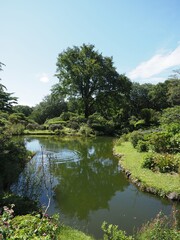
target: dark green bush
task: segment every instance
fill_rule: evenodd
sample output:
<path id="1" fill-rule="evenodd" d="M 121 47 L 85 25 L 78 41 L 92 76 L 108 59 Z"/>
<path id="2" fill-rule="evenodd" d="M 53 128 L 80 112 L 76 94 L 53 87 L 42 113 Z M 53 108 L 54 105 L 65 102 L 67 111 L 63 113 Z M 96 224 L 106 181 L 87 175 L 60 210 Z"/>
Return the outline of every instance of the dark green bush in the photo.
<path id="1" fill-rule="evenodd" d="M 145 168 L 152 169 L 153 171 L 155 167 L 154 154 L 149 154 L 144 157 L 144 161 L 142 167 Z"/>
<path id="2" fill-rule="evenodd" d="M 88 121 L 89 126 L 96 132 L 103 133 L 101 134 L 113 135 L 115 130 L 115 127 L 113 121 L 107 120 L 102 116 L 98 113 L 94 113 L 93 115 L 89 116 Z"/>
<path id="3" fill-rule="evenodd" d="M 172 124 L 164 125 L 163 124 L 163 128 L 169 133 L 174 134 L 180 133 L 180 123 L 170 123 Z"/>
<path id="4" fill-rule="evenodd" d="M 138 141 L 143 140 L 144 140 L 144 133 L 139 131 L 135 131 L 131 133 L 130 136 L 130 140 L 134 148 L 137 146 L 138 142 Z"/>
<path id="5" fill-rule="evenodd" d="M 170 133 L 166 132 L 154 132 L 156 133 L 152 133 L 149 137 L 149 140 L 152 150 L 159 153 L 163 153 L 170 152 L 172 151 L 171 144 L 170 140 L 172 135 Z"/>
<path id="6" fill-rule="evenodd" d="M 75 113 L 71 112 L 63 112 L 60 116 L 59 118 L 64 121 L 68 121 L 69 120 L 73 117 L 79 116 Z"/>
<path id="7" fill-rule="evenodd" d="M 71 128 L 75 130 L 78 130 L 80 128 L 80 124 L 76 121 L 72 120 L 68 122 L 67 127 Z"/>
<path id="8" fill-rule="evenodd" d="M 4 133 L 3 135 L 0 135 L 0 160 L 1 158 L 0 165 L 0 190 L 9 190 L 10 185 L 17 180 L 18 177 L 20 173 L 23 169 L 26 163 L 26 159 L 28 158 L 28 153 L 25 147 L 24 141 L 16 139 L 12 139 L 10 133 L 9 135 Z"/>
<path id="9" fill-rule="evenodd" d="M 49 130 L 53 131 L 58 130 L 64 129 L 62 128 L 64 127 L 60 124 L 52 124 L 50 125 L 49 126 Z"/>
<path id="10" fill-rule="evenodd" d="M 36 123 L 29 123 L 26 127 L 26 129 L 31 130 L 38 130 L 40 125 Z"/>
<path id="11" fill-rule="evenodd" d="M 14 212 L 14 216 L 19 215 L 23 215 L 28 214 L 35 211 L 37 212 L 39 208 L 38 209 L 38 204 L 34 201 L 31 200 L 26 197 L 18 196 L 13 194 L 5 193 L 7 194 L 0 195 L 0 207 L 2 210 L 3 206 L 7 206 L 9 209 L 13 203 L 14 207 L 13 208 Z"/>
<path id="12" fill-rule="evenodd" d="M 149 143 L 148 142 L 143 140 L 139 140 L 137 144 L 136 149 L 140 152 L 147 152 L 149 149 Z"/>

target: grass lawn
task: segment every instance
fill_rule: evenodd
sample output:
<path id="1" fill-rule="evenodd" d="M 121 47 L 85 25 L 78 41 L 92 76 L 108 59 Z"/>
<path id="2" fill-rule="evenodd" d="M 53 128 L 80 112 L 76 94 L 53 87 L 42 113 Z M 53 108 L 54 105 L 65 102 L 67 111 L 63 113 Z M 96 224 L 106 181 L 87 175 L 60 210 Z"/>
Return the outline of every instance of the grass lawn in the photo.
<path id="1" fill-rule="evenodd" d="M 24 134 L 27 135 L 25 134 L 30 135 L 54 135 L 54 132 L 49 130 L 24 130 Z"/>
<path id="2" fill-rule="evenodd" d="M 82 232 L 67 226 L 62 226 L 60 232 L 59 236 L 58 236 L 59 238 L 57 239 L 66 240 L 93 240 L 94 238 L 90 236 L 89 236 Z"/>
<path id="3" fill-rule="evenodd" d="M 137 152 L 137 150 L 133 148 L 132 144 L 129 142 L 125 142 L 120 145 L 115 145 L 114 150 L 115 153 L 123 154 L 124 155 L 121 159 L 121 164 L 124 169 L 130 171 L 131 173 L 131 177 L 134 179 L 138 179 L 145 188 L 149 187 L 154 188 L 156 189 L 158 194 L 162 196 L 163 196 L 172 192 L 174 192 L 178 194 L 180 194 L 180 176 L 177 174 L 173 175 L 166 173 L 152 172 L 151 170 L 144 168 L 142 168 L 143 158 L 146 154 L 147 153 L 143 153 Z"/>

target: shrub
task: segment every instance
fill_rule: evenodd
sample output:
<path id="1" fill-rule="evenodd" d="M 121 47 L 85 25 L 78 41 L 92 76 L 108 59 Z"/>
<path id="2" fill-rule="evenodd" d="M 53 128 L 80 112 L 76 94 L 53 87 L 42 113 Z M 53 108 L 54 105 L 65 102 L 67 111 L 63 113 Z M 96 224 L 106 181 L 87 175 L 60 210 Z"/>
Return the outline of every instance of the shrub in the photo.
<path id="1" fill-rule="evenodd" d="M 67 121 L 71 119 L 72 117 L 76 117 L 78 115 L 76 113 L 68 112 L 63 112 L 60 116 L 59 118 L 64 121 Z"/>
<path id="2" fill-rule="evenodd" d="M 147 155 L 144 160 L 143 167 L 148 168 L 152 170 L 157 171 L 164 173 L 169 172 L 177 172 L 179 171 L 180 163 L 180 155 L 162 154 L 149 154 L 151 155 Z"/>
<path id="3" fill-rule="evenodd" d="M 166 132 L 155 132 L 157 133 L 152 133 L 149 138 L 149 141 L 151 145 L 153 151 L 160 153 L 170 152 L 171 150 L 171 146 L 170 139 L 172 135 Z"/>
<path id="4" fill-rule="evenodd" d="M 57 215 L 55 215 L 51 218 L 47 216 L 43 216 L 43 217 L 39 214 L 33 216 L 33 215 L 28 214 L 28 215 L 12 217 L 14 212 L 12 208 L 13 206 L 12 204 L 11 208 L 9 208 L 5 206 L 4 209 L 2 216 L 0 216 L 0 237 L 2 237 L 2 239 L 49 239 L 56 239 L 56 237 L 58 233 L 58 219 Z"/>
<path id="5" fill-rule="evenodd" d="M 49 130 L 53 131 L 58 130 L 64 129 L 62 128 L 64 127 L 60 124 L 52 124 L 50 125 L 49 126 Z"/>
<path id="6" fill-rule="evenodd" d="M 180 123 L 170 123 L 172 124 L 164 125 L 163 127 L 168 133 L 175 134 L 180 133 Z"/>
<path id="7" fill-rule="evenodd" d="M 149 143 L 148 142 L 143 140 L 139 140 L 136 147 L 137 151 L 142 152 L 147 152 L 149 149 Z"/>
<path id="8" fill-rule="evenodd" d="M 117 225 L 110 224 L 109 226 L 106 222 L 103 222 L 102 227 L 101 227 L 104 233 L 103 239 L 106 240 L 131 240 L 135 239 L 131 236 L 127 236 L 125 232 L 121 230 L 119 230 Z"/>
<path id="9" fill-rule="evenodd" d="M 174 135 L 170 138 L 171 150 L 172 152 L 177 153 L 180 151 L 180 133 L 178 133 Z"/>
<path id="10" fill-rule="evenodd" d="M 20 124 L 14 124 L 10 126 L 10 130 L 13 135 L 22 135 L 24 133 L 25 127 L 24 125 L 19 123 Z"/>
<path id="11" fill-rule="evenodd" d="M 66 126 L 66 121 L 61 120 L 61 118 L 59 117 L 54 117 L 56 118 L 52 118 L 47 120 L 46 119 L 45 126 L 48 126 L 52 124 L 61 124 L 62 126 Z"/>
<path id="12" fill-rule="evenodd" d="M 8 114 L 1 111 L 0 112 L 0 127 L 3 127 L 9 123 L 8 118 Z"/>
<path id="13" fill-rule="evenodd" d="M 93 130 L 86 124 L 82 124 L 84 125 L 81 125 L 79 132 L 80 134 L 86 136 L 87 137 L 92 135 L 93 134 Z"/>
<path id="14" fill-rule="evenodd" d="M 87 121 L 87 119 L 83 116 L 85 115 L 81 115 L 75 114 L 77 115 L 72 115 L 70 118 L 71 121 L 74 121 L 80 124 L 81 123 L 86 123 Z"/>
<path id="15" fill-rule="evenodd" d="M 39 124 L 35 123 L 29 123 L 26 127 L 26 129 L 31 130 L 35 130 L 39 129 Z"/>
<path id="16" fill-rule="evenodd" d="M 180 106 L 174 106 L 176 107 L 168 108 L 164 109 L 162 115 L 160 119 L 160 123 L 163 125 L 168 125 L 174 123 L 175 123 L 179 124 L 180 120 Z"/>
<path id="17" fill-rule="evenodd" d="M 72 120 L 68 122 L 70 123 L 67 124 L 67 127 L 69 127 L 75 130 L 78 130 L 80 127 L 79 123 L 73 120 L 72 122 Z"/>
<path id="18" fill-rule="evenodd" d="M 130 140 L 134 148 L 137 146 L 139 140 L 144 140 L 144 134 L 142 132 L 138 131 L 133 131 L 135 132 L 132 132 L 130 136 Z"/>
<path id="19" fill-rule="evenodd" d="M 114 126 L 115 128 L 113 121 L 109 121 L 107 120 L 102 116 L 98 113 L 94 113 L 93 115 L 89 116 L 88 121 L 89 126 L 95 131 L 103 133 L 103 134 L 112 135 L 114 134 Z"/>
<path id="20" fill-rule="evenodd" d="M 144 157 L 144 161 L 142 167 L 145 168 L 152 169 L 152 171 L 155 167 L 154 154 L 149 154 Z"/>
<path id="21" fill-rule="evenodd" d="M 9 115 L 9 121 L 14 124 L 15 123 L 16 124 L 23 120 L 25 121 L 26 119 L 25 115 L 22 113 L 13 113 Z"/>

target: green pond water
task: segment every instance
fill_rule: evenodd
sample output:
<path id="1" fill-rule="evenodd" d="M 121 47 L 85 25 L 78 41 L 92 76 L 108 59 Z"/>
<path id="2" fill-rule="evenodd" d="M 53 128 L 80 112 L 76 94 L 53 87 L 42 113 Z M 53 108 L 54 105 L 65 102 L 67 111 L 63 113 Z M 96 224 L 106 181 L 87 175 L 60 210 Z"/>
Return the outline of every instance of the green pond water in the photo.
<path id="1" fill-rule="evenodd" d="M 50 199 L 50 205 L 48 209 L 48 214 L 59 213 L 61 222 L 93 235 L 97 239 L 102 237 L 102 233 L 101 226 L 103 221 L 117 225 L 123 230 L 127 231 L 128 234 L 132 234 L 134 230 L 139 228 L 145 222 L 155 217 L 160 210 L 169 215 L 173 206 L 171 202 L 153 195 L 141 192 L 132 184 L 127 180 L 118 163 L 118 159 L 112 155 L 113 143 L 115 139 L 106 137 L 88 138 L 62 138 L 47 136 L 49 137 L 25 137 L 27 149 L 36 152 L 35 156 L 27 165 L 23 172 L 20 174 L 18 182 L 13 184 L 12 188 L 14 192 L 38 199 L 46 207 Z"/>

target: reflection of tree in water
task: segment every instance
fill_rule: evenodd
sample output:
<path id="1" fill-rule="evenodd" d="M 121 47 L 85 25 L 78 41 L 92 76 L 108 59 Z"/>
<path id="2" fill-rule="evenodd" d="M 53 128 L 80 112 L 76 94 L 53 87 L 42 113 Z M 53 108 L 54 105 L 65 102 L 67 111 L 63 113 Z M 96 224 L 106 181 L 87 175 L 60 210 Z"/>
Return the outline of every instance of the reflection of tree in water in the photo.
<path id="1" fill-rule="evenodd" d="M 123 191 L 125 187 L 129 184 L 125 178 L 120 178 L 120 170 L 118 165 L 118 161 L 112 157 L 112 139 L 85 140 L 85 141 L 76 139 L 69 142 L 68 149 L 72 149 L 78 153 L 80 161 L 76 162 L 69 162 L 62 164 L 58 164 L 58 160 L 54 162 L 52 170 L 52 174 L 59 180 L 59 184 L 55 188 L 55 193 L 56 199 L 60 206 L 61 212 L 74 216 L 76 216 L 81 219 L 85 219 L 88 215 L 91 210 L 97 210 L 103 208 L 108 208 L 108 202 L 112 197 L 116 191 Z"/>

